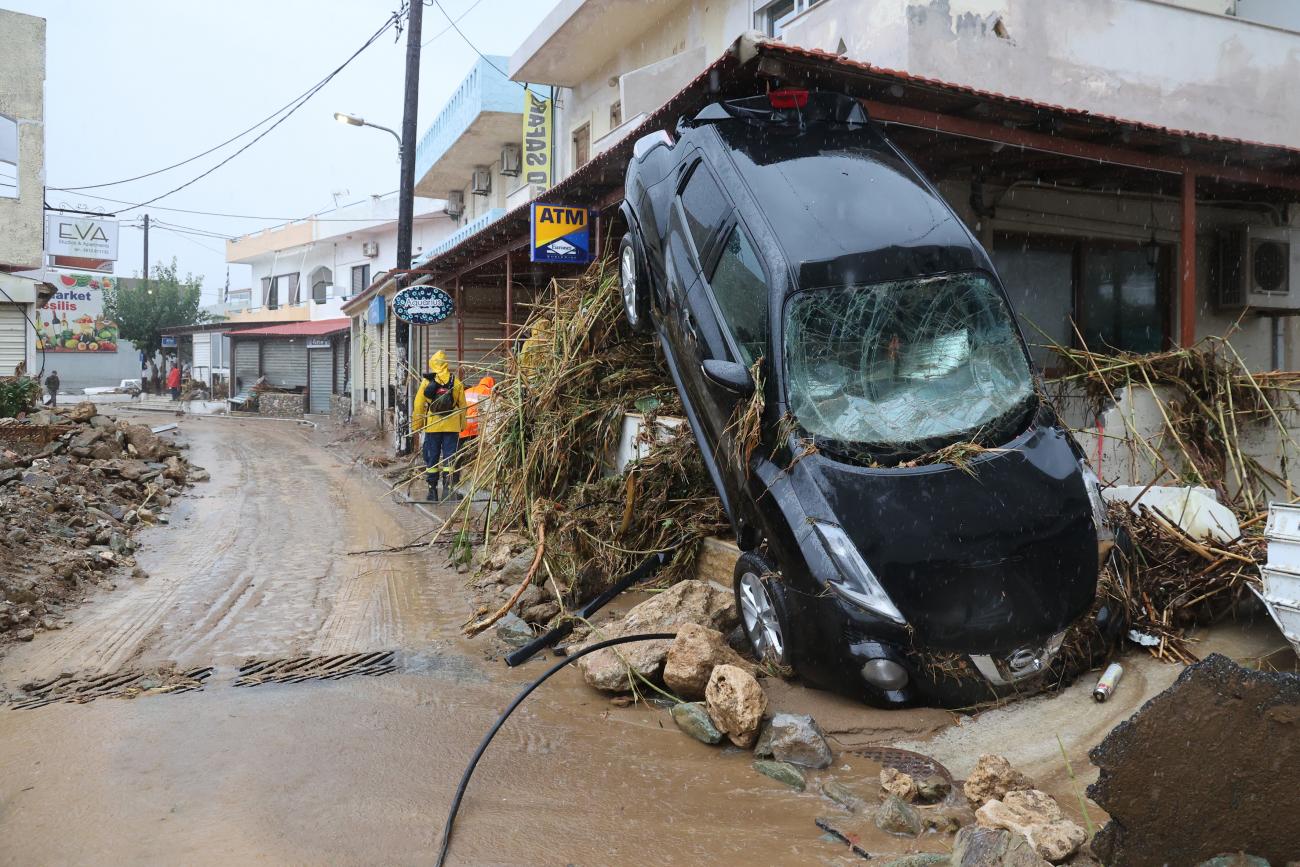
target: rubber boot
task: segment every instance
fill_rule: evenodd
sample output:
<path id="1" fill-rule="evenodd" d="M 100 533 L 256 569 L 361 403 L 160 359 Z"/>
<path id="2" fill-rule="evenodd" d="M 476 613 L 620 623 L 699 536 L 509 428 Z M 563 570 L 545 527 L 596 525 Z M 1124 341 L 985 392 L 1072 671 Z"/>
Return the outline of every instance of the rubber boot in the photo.
<path id="1" fill-rule="evenodd" d="M 430 473 L 426 473 L 428 489 L 428 501 L 435 502 L 439 501 L 438 490 L 438 479 L 441 474 Z"/>

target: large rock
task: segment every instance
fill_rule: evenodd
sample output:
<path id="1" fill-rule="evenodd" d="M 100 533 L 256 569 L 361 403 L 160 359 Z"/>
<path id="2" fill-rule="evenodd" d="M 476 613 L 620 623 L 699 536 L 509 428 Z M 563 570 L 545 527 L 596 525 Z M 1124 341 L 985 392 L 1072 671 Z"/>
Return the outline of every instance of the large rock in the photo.
<path id="1" fill-rule="evenodd" d="M 1088 839 L 1084 829 L 1064 816 L 1057 802 L 1049 795 L 1038 789 L 1010 791 L 1001 799 L 988 801 L 976 811 L 977 822 L 985 827 L 1002 828 L 1025 837 L 1041 857 L 1052 862 L 1062 861 L 1074 853 Z"/>
<path id="2" fill-rule="evenodd" d="M 756 673 L 756 668 L 728 646 L 726 639 L 721 632 L 699 624 L 689 623 L 682 626 L 668 650 L 663 675 L 665 685 L 679 696 L 691 699 L 702 698 L 712 671 L 717 665 L 728 664 L 743 668 L 752 674 Z"/>
<path id="3" fill-rule="evenodd" d="M 89 422 L 93 417 L 97 415 L 97 410 L 93 402 L 87 401 L 81 401 L 66 412 L 67 417 L 73 421 L 80 423 Z"/>
<path id="4" fill-rule="evenodd" d="M 718 744 L 722 738 L 722 734 L 716 727 L 702 704 L 698 702 L 676 704 L 670 712 L 672 718 L 678 727 L 691 736 L 700 741 L 707 744 Z"/>
<path id="5" fill-rule="evenodd" d="M 879 777 L 883 797 L 895 796 L 906 802 L 912 802 L 916 800 L 918 795 L 917 785 L 913 777 L 893 767 L 882 767 Z"/>
<path id="6" fill-rule="evenodd" d="M 925 827 L 918 811 L 895 795 L 890 795 L 877 810 L 874 819 L 876 826 L 881 830 L 894 835 L 914 837 L 919 836 Z"/>
<path id="7" fill-rule="evenodd" d="M 796 767 L 787 763 L 767 760 L 757 760 L 753 762 L 753 768 L 760 773 L 799 791 L 804 791 L 806 787 L 806 780 L 802 772 Z"/>
<path id="8" fill-rule="evenodd" d="M 973 825 L 961 829 L 956 836 L 950 859 L 951 867 L 1050 867 L 1050 863 L 1041 858 L 1025 838 L 1006 830 Z"/>
<path id="9" fill-rule="evenodd" d="M 738 621 L 733 594 L 696 580 L 685 580 L 632 608 L 623 619 L 592 634 L 589 643 L 611 638 L 644 633 L 676 632 L 684 625 L 693 623 L 721 631 L 729 629 Z M 629 690 L 636 679 L 629 673 L 629 668 L 652 682 L 660 679 L 672 639 L 635 642 L 603 649 L 583 657 L 577 665 L 588 685 L 604 691 L 619 692 Z"/>
<path id="10" fill-rule="evenodd" d="M 821 729 L 811 716 L 780 713 L 775 715 L 764 729 L 755 749 L 755 754 L 761 757 L 770 757 L 808 768 L 819 769 L 828 768 L 833 760 L 833 755 Z"/>
<path id="11" fill-rule="evenodd" d="M 1024 775 L 1014 769 L 1005 757 L 983 753 L 979 758 L 975 767 L 964 784 L 963 790 L 972 807 L 977 808 L 990 800 L 1000 799 L 1011 791 L 1032 789 L 1034 785 Z"/>
<path id="12" fill-rule="evenodd" d="M 1118 726 L 1089 754 L 1101 775 L 1087 792 L 1112 818 L 1092 841 L 1092 851 L 1107 865 L 1196 864 L 1226 852 L 1244 851 L 1278 865 L 1295 860 L 1300 852 L 1300 769 L 1300 679 L 1292 674 L 1247 670 L 1222 655 L 1214 654 L 1184 670 L 1175 683 Z"/>
<path id="13" fill-rule="evenodd" d="M 746 748 L 751 747 L 757 739 L 761 723 L 767 708 L 767 696 L 754 677 L 742 668 L 729 665 L 722 665 L 714 668 L 705 692 L 707 709 L 719 730 L 726 734 L 735 745 Z"/>

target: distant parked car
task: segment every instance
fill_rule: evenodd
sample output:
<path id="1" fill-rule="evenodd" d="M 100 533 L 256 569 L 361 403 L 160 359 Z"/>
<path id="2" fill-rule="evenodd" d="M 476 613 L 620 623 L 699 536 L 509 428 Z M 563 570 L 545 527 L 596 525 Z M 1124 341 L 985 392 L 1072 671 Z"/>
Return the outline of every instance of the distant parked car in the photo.
<path id="1" fill-rule="evenodd" d="M 1111 542 L 1098 485 L 1075 443 L 1037 391 L 1030 358 L 996 272 L 981 246 L 933 187 L 848 96 L 779 89 L 767 95 L 715 103 L 678 124 L 676 137 L 660 132 L 639 140 L 626 174 L 619 270 L 626 315 L 633 328 L 656 333 L 710 474 L 732 520 L 743 553 L 735 571 L 735 591 L 747 635 L 758 654 L 790 665 L 807 681 L 889 708 L 915 704 L 966 705 L 1033 684 L 1057 656 L 1066 629 L 1093 605 L 1101 559 Z M 756 389 L 755 370 L 765 397 L 761 442 L 746 462 L 735 423 Z M 936 451 L 972 441 L 960 458 Z"/>

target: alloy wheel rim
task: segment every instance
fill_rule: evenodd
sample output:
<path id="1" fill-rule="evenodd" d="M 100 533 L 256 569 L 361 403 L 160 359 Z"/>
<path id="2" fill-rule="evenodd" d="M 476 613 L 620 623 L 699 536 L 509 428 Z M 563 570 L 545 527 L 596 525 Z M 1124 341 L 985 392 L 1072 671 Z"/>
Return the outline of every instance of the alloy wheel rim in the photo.
<path id="1" fill-rule="evenodd" d="M 784 642 L 780 625 L 770 598 L 759 576 L 751 572 L 746 572 L 739 581 L 741 612 L 747 633 L 759 658 L 782 662 L 784 658 Z"/>
<path id="2" fill-rule="evenodd" d="M 620 268 L 623 298 L 628 318 L 634 325 L 637 321 L 636 298 L 636 282 L 635 253 L 631 246 L 627 246 L 622 252 Z"/>

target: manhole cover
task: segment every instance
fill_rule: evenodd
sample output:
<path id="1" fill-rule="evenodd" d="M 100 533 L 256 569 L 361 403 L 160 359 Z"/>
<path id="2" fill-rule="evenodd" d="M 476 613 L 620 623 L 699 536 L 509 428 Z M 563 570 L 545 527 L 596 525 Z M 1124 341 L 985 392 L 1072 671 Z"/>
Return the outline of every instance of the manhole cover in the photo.
<path id="1" fill-rule="evenodd" d="M 355 675 L 377 676 L 397 670 L 394 650 L 317 657 L 301 657 L 289 659 L 250 660 L 239 668 L 239 675 L 234 682 L 234 686 L 254 686 L 266 683 L 293 683 L 314 679 L 339 679 Z"/>
<path id="2" fill-rule="evenodd" d="M 164 669 L 149 671 L 133 670 L 108 674 L 88 675 L 63 674 L 51 679 L 23 684 L 21 693 L 11 699 L 13 709 L 30 709 L 58 702 L 87 703 L 103 697 L 132 698 L 144 694 L 167 694 L 201 690 L 204 682 L 213 672 L 213 667 L 200 667 L 187 670 Z"/>
<path id="3" fill-rule="evenodd" d="M 929 756 L 906 750 L 888 747 L 864 747 L 852 749 L 848 751 L 877 762 L 884 767 L 893 768 L 918 780 L 935 775 L 941 776 L 950 784 L 955 782 L 948 769 Z"/>

